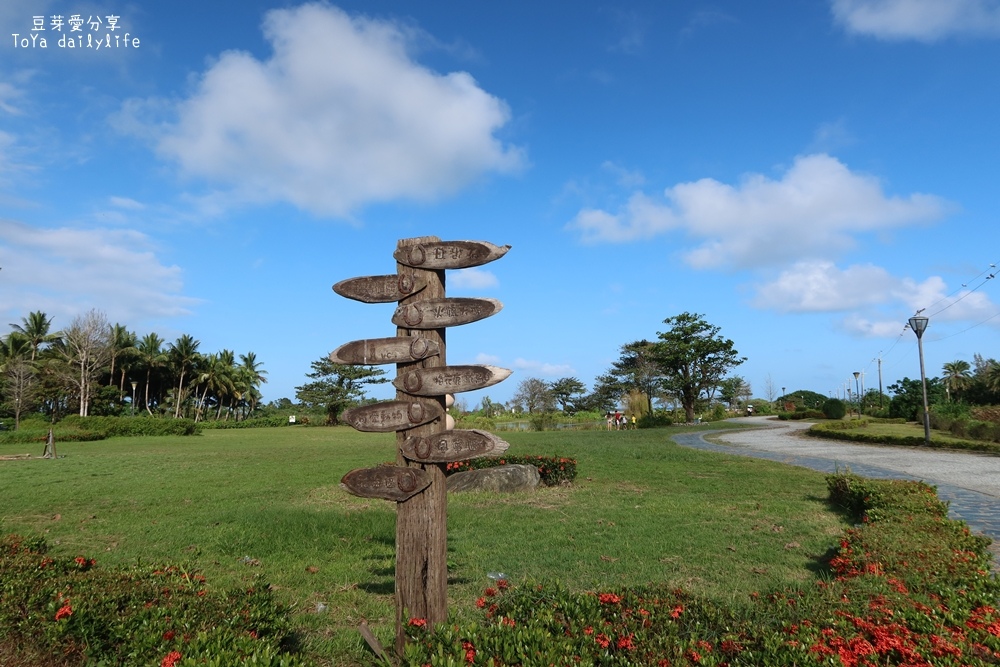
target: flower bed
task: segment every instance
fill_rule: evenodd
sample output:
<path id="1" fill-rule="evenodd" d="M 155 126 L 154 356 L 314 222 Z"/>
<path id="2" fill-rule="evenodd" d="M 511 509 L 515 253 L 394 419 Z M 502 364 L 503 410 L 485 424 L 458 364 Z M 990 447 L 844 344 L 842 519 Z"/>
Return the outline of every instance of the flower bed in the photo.
<path id="1" fill-rule="evenodd" d="M 536 466 L 539 472 L 541 483 L 547 486 L 555 486 L 572 483 L 576 476 L 577 470 L 577 460 L 563 457 L 525 456 L 506 456 L 504 457 L 484 457 L 456 462 L 448 463 L 446 467 L 446 475 L 464 471 L 487 468 L 511 464 L 523 464 Z"/>
<path id="2" fill-rule="evenodd" d="M 444 623 L 432 630 L 418 618 L 408 627 L 411 638 L 404 665 L 654 665 L 658 667 L 705 665 L 840 665 L 851 667 L 892 665 L 921 666 L 1000 665 L 1000 584 L 990 572 L 989 539 L 971 535 L 964 523 L 947 519 L 945 506 L 931 487 L 918 482 L 867 480 L 851 475 L 829 476 L 830 500 L 853 514 L 860 523 L 846 532 L 820 579 L 801 588 L 751 594 L 749 599 L 725 607 L 673 590 L 654 587 L 579 594 L 556 585 L 527 582 L 515 587 L 501 582 L 477 600 L 482 616 L 474 621 Z"/>
<path id="3" fill-rule="evenodd" d="M 165 665 L 176 667 L 195 665 L 249 665 L 271 667 L 291 667 L 304 664 L 281 648 L 292 635 L 286 611 L 274 602 L 267 584 L 257 581 L 247 588 L 225 592 L 208 589 L 204 576 L 174 567 L 160 568 L 137 566 L 124 570 L 100 568 L 93 559 L 49 557 L 43 540 L 10 535 L 0 538 L 0 654 L 52 656 L 52 665 Z"/>

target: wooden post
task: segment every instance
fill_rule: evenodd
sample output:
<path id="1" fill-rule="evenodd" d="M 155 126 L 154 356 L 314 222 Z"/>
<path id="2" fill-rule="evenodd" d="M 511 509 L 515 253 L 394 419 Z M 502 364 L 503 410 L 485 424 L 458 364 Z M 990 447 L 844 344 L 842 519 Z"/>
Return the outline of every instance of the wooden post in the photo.
<path id="1" fill-rule="evenodd" d="M 401 656 L 406 640 L 406 626 L 410 618 L 425 618 L 431 625 L 447 620 L 447 488 L 443 464 L 410 462 L 402 454 L 401 447 L 408 437 L 430 436 L 446 430 L 445 419 L 428 424 L 397 432 L 397 465 L 423 468 L 431 478 L 431 483 L 423 492 L 397 504 L 396 557 L 396 652 Z M 413 329 L 398 327 L 396 337 L 418 337 L 427 339 L 439 349 L 439 354 L 418 361 L 397 364 L 397 375 L 402 376 L 408 369 L 445 367 L 445 329 Z M 445 298 L 445 271 L 419 269 L 397 263 L 398 275 L 411 274 L 427 287 L 398 302 L 403 306 L 420 301 Z M 415 397 L 397 390 L 397 399 L 434 403 L 445 409 L 445 397 Z M 399 240 L 397 248 L 402 249 L 409 245 L 440 241 L 435 236 Z"/>

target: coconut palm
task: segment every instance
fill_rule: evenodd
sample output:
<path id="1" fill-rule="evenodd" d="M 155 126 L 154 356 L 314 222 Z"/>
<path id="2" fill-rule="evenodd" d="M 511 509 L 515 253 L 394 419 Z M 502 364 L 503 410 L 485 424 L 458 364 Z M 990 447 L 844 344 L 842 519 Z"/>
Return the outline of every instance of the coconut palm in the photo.
<path id="1" fill-rule="evenodd" d="M 30 346 L 31 350 L 30 360 L 34 363 L 41 345 L 52 343 L 60 339 L 62 335 L 58 332 L 50 332 L 52 320 L 42 311 L 30 312 L 27 317 L 22 318 L 22 324 L 10 324 L 16 333 L 24 337 Z"/>
<path id="2" fill-rule="evenodd" d="M 213 353 L 204 358 L 201 371 L 198 376 L 197 384 L 204 386 L 196 411 L 195 422 L 199 421 L 208 395 L 211 390 L 221 407 L 222 397 L 234 391 L 234 384 L 232 376 L 232 367 L 222 355 Z"/>
<path id="3" fill-rule="evenodd" d="M 148 413 L 152 415 L 150 408 L 150 384 L 153 370 L 161 368 L 167 361 L 166 355 L 162 349 L 163 339 L 155 333 L 150 333 L 143 337 L 136 347 L 136 360 L 140 367 L 146 368 L 146 376 L 144 405 Z"/>
<path id="4" fill-rule="evenodd" d="M 958 396 L 972 384 L 971 366 L 968 362 L 961 360 L 957 360 L 943 365 L 944 383 L 948 400 L 950 403 L 952 395 Z"/>
<path id="5" fill-rule="evenodd" d="M 184 382 L 185 376 L 193 371 L 200 356 L 197 350 L 201 342 L 186 334 L 182 334 L 174 343 L 170 343 L 168 347 L 168 354 L 172 368 L 179 374 L 178 389 L 175 398 L 175 418 L 179 418 L 184 395 Z"/>
<path id="6" fill-rule="evenodd" d="M 121 361 L 120 368 L 120 378 L 119 387 L 120 391 L 119 400 L 122 400 L 126 378 L 125 370 L 127 361 L 136 355 L 137 333 L 128 331 L 127 327 L 116 323 L 111 330 L 110 347 L 111 359 L 109 377 L 109 386 L 113 386 L 115 382 L 115 372 L 116 362 Z"/>
<path id="7" fill-rule="evenodd" d="M 261 362 L 256 361 L 256 356 L 254 352 L 249 352 L 245 355 L 240 355 L 240 365 L 237 370 L 238 376 L 242 382 L 244 390 L 243 396 L 247 403 L 250 414 L 254 411 L 261 397 L 258 387 L 262 384 L 267 382 L 266 376 L 268 372 L 261 369 Z"/>

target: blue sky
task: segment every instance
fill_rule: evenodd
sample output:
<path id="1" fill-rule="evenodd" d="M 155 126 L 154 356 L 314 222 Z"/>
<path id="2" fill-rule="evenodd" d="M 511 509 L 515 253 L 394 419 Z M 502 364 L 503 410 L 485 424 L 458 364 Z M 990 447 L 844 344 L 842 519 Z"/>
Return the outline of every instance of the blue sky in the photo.
<path id="1" fill-rule="evenodd" d="M 511 244 L 507 257 L 478 269 L 448 274 L 449 295 L 495 297 L 505 304 L 498 316 L 448 331 L 448 363 L 489 363 L 513 369 L 512 378 L 485 392 L 506 401 L 523 378 L 577 377 L 589 386 L 617 357 L 621 344 L 657 335 L 665 318 L 687 311 L 701 313 L 749 359 L 735 371 L 751 383 L 756 397 L 783 388 L 839 393 L 857 370 L 875 388 L 879 356 L 885 384 L 919 375 L 915 337 L 903 325 L 921 307 L 931 318 L 924 345 L 929 376 L 956 358 L 996 357 L 1000 309 L 992 265 L 998 263 L 1000 2 L 993 0 L 895 0 L 568 2 L 159 2 L 5 0 L 0 10 L 0 308 L 10 323 L 40 308 L 60 326 L 93 307 L 141 335 L 155 331 L 169 341 L 186 332 L 201 341 L 201 351 L 254 351 L 268 373 L 265 400 L 294 395 L 311 362 L 351 339 L 393 336 L 392 305 L 367 305 L 337 297 L 330 285 L 345 278 L 393 272 L 396 239 L 423 235 Z M 104 48 L 59 46 L 65 35 L 101 40 Z M 84 23 L 74 34 L 68 21 L 77 13 Z"/>

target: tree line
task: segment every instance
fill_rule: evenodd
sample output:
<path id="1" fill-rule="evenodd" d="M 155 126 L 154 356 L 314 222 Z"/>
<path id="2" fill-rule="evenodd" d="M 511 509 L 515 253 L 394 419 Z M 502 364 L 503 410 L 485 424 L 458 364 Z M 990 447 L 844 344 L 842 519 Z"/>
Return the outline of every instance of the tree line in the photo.
<path id="1" fill-rule="evenodd" d="M 227 349 L 214 353 L 201 353 L 200 342 L 186 333 L 169 343 L 154 332 L 141 337 L 120 323 L 110 324 L 104 312 L 93 310 L 75 317 L 65 329 L 54 330 L 52 318 L 41 311 L 31 312 L 18 323 L 10 323 L 11 331 L 0 340 L 0 406 L 19 423 L 23 415 L 42 414 L 54 421 L 71 412 L 81 416 L 139 414 L 192 419 L 242 419 L 252 414 L 262 399 L 259 389 L 267 374 L 253 352 L 238 355 Z"/>

